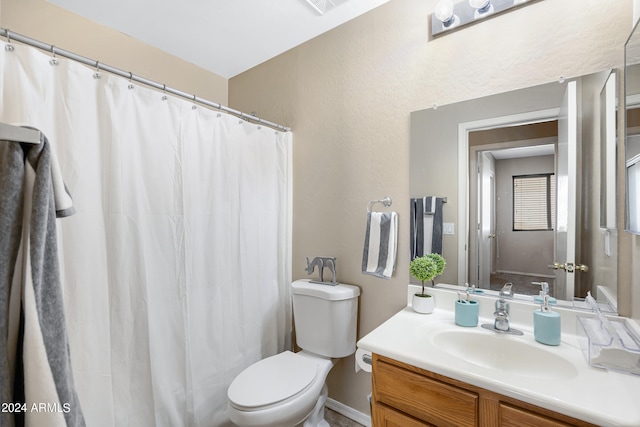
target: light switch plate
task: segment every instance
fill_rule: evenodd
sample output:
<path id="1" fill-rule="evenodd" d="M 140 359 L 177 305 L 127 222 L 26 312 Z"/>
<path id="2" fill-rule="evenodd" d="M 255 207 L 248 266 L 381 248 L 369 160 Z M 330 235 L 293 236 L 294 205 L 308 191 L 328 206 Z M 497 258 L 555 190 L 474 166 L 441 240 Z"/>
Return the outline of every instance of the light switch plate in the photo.
<path id="1" fill-rule="evenodd" d="M 443 234 L 447 235 L 451 235 L 455 234 L 454 231 L 454 223 L 443 223 Z"/>

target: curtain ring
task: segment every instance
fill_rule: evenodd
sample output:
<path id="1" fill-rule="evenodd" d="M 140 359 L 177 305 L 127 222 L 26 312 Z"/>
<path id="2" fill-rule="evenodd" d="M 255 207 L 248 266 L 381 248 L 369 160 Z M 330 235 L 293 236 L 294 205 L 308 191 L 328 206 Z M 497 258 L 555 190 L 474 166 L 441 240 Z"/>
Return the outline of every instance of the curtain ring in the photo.
<path id="1" fill-rule="evenodd" d="M 168 98 L 166 94 L 166 84 L 163 84 L 163 96 L 161 98 L 162 101 L 166 101 Z"/>
<path id="2" fill-rule="evenodd" d="M 134 86 L 132 82 L 133 74 L 132 72 L 129 72 L 129 81 L 128 88 L 129 90 L 133 90 L 135 86 Z"/>
<path id="3" fill-rule="evenodd" d="M 49 62 L 52 66 L 56 66 L 60 63 L 59 62 L 56 57 L 55 46 L 53 45 L 51 45 L 51 49 L 52 57 Z"/>
<path id="4" fill-rule="evenodd" d="M 192 104 L 192 110 L 196 110 L 198 108 L 196 104 L 195 105 L 197 96 L 194 93 L 192 100 L 194 104 L 193 106 Z"/>
<path id="5" fill-rule="evenodd" d="M 7 44 L 5 46 L 5 50 L 10 52 L 14 50 L 14 46 L 11 43 L 10 32 L 11 31 L 7 30 L 6 31 Z"/>
<path id="6" fill-rule="evenodd" d="M 99 65 L 99 61 L 96 61 L 96 70 L 94 74 L 93 75 L 94 79 L 100 79 L 101 77 L 101 75 Z"/>

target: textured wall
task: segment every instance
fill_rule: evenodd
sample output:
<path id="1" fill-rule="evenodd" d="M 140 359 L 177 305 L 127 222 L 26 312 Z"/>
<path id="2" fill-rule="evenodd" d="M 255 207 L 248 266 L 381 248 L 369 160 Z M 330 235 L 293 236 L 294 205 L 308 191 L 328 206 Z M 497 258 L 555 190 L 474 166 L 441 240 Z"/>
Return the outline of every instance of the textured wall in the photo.
<path id="1" fill-rule="evenodd" d="M 224 105 L 228 104 L 228 83 L 226 79 L 136 40 L 124 34 L 95 23 L 42 0 L 0 0 L 0 26 L 21 34 L 121 69 L 183 91 Z"/>
<path id="2" fill-rule="evenodd" d="M 230 80 L 229 100 L 232 107 L 257 113 L 267 119 L 292 126 L 294 133 L 294 278 L 304 277 L 304 256 L 329 255 L 338 256 L 338 276 L 340 281 L 359 285 L 362 289 L 360 321 L 360 336 L 364 335 L 405 305 L 406 285 L 408 281 L 409 113 L 416 110 L 557 80 L 559 76 L 576 76 L 622 65 L 624 43 L 631 28 L 632 0 L 601 1 L 591 0 L 542 0 L 520 9 L 430 41 L 428 22 L 436 0 L 395 0 Z M 387 281 L 363 275 L 360 271 L 367 202 L 388 195 L 395 201 L 392 208 L 400 214 L 400 230 L 398 264 L 394 277 Z M 329 384 L 331 397 L 368 414 L 366 396 L 370 389 L 370 376 L 353 373 L 353 359 L 349 358 L 331 371 Z M 457 155 L 455 147 L 445 147 L 433 155 L 434 166 L 445 164 Z M 456 171 L 450 171 L 441 176 L 446 181 Z"/>
<path id="3" fill-rule="evenodd" d="M 294 278 L 304 277 L 304 256 L 327 255 L 338 256 L 339 280 L 361 286 L 360 336 L 372 330 L 404 305 L 408 280 L 409 113 L 436 104 L 441 105 L 556 80 L 560 75 L 575 76 L 623 65 L 622 47 L 631 28 L 632 5 L 640 5 L 640 0 L 542 0 L 518 10 L 430 41 L 428 20 L 437 0 L 395 0 L 229 81 L 229 105 L 294 128 Z M 116 33 L 39 0 L 0 0 L 0 25 L 21 33 L 221 103 L 227 103 L 227 81 Z M 400 218 L 398 269 L 389 282 L 360 274 L 367 201 L 391 195 Z M 370 376 L 363 374 L 354 375 L 352 358 L 333 369 L 330 379 L 331 397 L 364 412 L 369 412 L 365 397 L 370 388 Z M 632 269 L 629 257 L 621 259 L 621 287 L 640 276 L 640 262 Z M 619 244 L 634 258 L 640 253 L 640 240 L 622 232 Z M 449 148 L 433 155 L 435 164 L 457 153 Z M 634 293 L 636 313 L 640 313 L 640 294 Z"/>

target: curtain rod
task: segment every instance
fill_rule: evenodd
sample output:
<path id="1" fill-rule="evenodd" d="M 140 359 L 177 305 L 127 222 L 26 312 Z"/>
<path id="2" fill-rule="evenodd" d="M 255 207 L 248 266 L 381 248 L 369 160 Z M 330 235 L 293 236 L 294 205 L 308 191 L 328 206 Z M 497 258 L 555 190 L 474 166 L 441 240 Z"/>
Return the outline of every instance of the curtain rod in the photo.
<path id="1" fill-rule="evenodd" d="M 187 93 L 139 76 L 129 72 L 99 62 L 74 53 L 11 31 L 4 28 L 0 28 L 0 36 L 5 37 L 9 44 L 14 40 L 39 49 L 50 52 L 55 56 L 58 55 L 72 60 L 128 79 L 177 96 L 220 110 L 248 121 L 263 125 L 282 131 L 290 131 L 290 128 L 262 119 L 253 115 L 244 113 L 211 101 Z"/>

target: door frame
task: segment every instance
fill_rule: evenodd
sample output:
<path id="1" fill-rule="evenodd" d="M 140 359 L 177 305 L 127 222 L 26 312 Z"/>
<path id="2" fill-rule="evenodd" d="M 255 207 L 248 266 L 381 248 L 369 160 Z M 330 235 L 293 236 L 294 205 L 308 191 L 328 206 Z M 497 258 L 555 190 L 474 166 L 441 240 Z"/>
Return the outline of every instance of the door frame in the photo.
<path id="1" fill-rule="evenodd" d="M 459 123 L 458 128 L 458 222 L 459 226 L 458 241 L 458 247 L 465 250 L 458 250 L 458 285 L 469 283 L 469 277 L 470 257 L 477 249 L 477 231 L 470 228 L 470 215 L 469 168 L 469 132 L 474 131 L 544 122 L 559 119 L 560 107 L 529 112 Z M 476 249 L 472 249 L 475 243 Z"/>
<path id="2" fill-rule="evenodd" d="M 477 253 L 478 273 L 477 277 L 478 279 L 475 283 L 477 287 L 482 287 L 482 284 L 487 284 L 490 288 L 491 274 L 495 271 L 496 227 L 496 191 L 495 160 L 490 161 L 486 155 L 486 151 L 475 151 L 478 165 L 477 183 L 478 191 L 478 196 L 476 200 L 478 225 L 477 236 L 479 249 Z M 491 163 L 491 168 L 487 165 Z"/>

